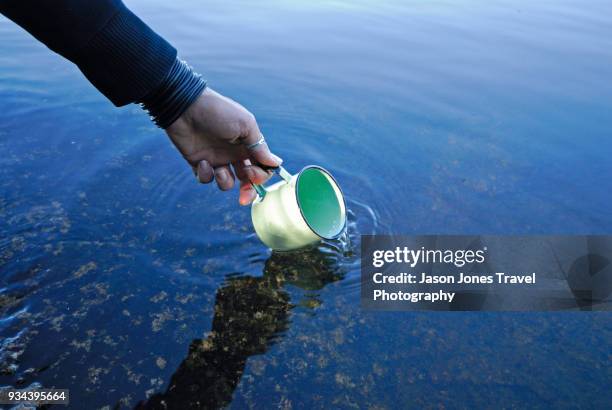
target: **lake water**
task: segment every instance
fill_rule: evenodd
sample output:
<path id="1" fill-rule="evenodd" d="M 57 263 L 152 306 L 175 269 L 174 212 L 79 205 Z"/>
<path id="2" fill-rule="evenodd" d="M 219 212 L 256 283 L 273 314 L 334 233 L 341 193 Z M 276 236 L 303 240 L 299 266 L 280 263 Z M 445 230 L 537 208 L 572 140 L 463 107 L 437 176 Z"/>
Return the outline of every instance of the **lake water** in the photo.
<path id="1" fill-rule="evenodd" d="M 248 208 L 237 207 L 237 191 L 228 194 L 198 183 L 162 132 L 155 128 L 136 105 L 117 110 L 90 86 L 75 67 L 53 54 L 8 20 L 0 21 L 0 385 L 70 388 L 71 408 L 132 407 L 150 396 L 149 405 L 164 400 L 181 408 L 194 403 L 235 408 L 333 408 L 508 407 L 607 407 L 610 403 L 612 321 L 609 313 L 372 313 L 359 308 L 359 235 L 371 233 L 545 234 L 562 233 L 612 234 L 612 3 L 608 1 L 454 1 L 259 2 L 127 1 L 131 8 L 179 49 L 181 56 L 205 75 L 211 87 L 237 100 L 254 112 L 267 139 L 291 172 L 311 163 L 327 167 L 341 183 L 350 213 L 347 239 L 299 254 L 273 255 L 254 236 Z"/>

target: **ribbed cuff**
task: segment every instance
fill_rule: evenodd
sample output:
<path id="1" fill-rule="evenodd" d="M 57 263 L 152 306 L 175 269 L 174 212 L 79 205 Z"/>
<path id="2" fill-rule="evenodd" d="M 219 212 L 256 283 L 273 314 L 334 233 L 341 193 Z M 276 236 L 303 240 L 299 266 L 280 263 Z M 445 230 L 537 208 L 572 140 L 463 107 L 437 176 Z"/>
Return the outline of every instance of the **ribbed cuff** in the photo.
<path id="1" fill-rule="evenodd" d="M 177 58 L 176 59 L 168 74 L 159 87 L 139 101 L 141 105 L 149 114 L 153 122 L 161 128 L 167 128 L 199 97 L 206 87 L 206 83 L 199 74 L 195 73 L 187 63 Z"/>
<path id="2" fill-rule="evenodd" d="M 121 3 L 119 3 L 118 10 L 102 29 L 88 43 L 77 55 L 74 61 L 93 85 L 117 106 L 121 106 L 138 101 L 158 88 L 175 62 L 177 52 L 170 44 L 157 34 Z"/>

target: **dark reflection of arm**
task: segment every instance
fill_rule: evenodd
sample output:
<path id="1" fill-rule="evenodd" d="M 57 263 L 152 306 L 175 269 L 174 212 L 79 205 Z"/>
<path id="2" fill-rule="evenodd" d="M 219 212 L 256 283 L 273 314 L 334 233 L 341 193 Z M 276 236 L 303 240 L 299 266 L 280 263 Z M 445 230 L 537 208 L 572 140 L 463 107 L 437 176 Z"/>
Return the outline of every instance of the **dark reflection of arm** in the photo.
<path id="1" fill-rule="evenodd" d="M 240 277 L 231 279 L 217 291 L 212 329 L 207 339 L 197 339 L 191 342 L 188 355 L 174 374 L 165 393 L 155 395 L 145 402 L 138 403 L 137 408 L 174 409 L 211 409 L 223 407 L 230 403 L 233 393 L 241 378 L 249 356 L 265 353 L 275 336 L 287 330 L 290 306 L 289 293 L 282 288 L 286 283 L 307 290 L 319 290 L 328 283 L 341 279 L 341 275 L 334 271 L 334 256 L 315 250 L 306 252 L 275 254 L 266 261 L 263 277 Z"/>

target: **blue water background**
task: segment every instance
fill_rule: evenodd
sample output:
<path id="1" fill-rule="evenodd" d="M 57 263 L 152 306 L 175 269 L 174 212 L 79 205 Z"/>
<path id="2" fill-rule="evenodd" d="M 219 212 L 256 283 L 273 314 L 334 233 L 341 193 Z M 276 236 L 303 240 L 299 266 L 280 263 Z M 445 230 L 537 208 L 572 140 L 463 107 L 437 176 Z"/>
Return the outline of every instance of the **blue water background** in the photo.
<path id="1" fill-rule="evenodd" d="M 608 1 L 307 1 L 222 2 L 138 0 L 126 3 L 179 50 L 179 54 L 207 78 L 211 87 L 241 102 L 255 114 L 264 134 L 291 172 L 311 163 L 324 166 L 337 177 L 348 199 L 350 245 L 336 255 L 333 270 L 343 278 L 314 289 L 290 284 L 285 289 L 297 307 L 291 310 L 290 325 L 265 353 L 250 356 L 229 407 L 360 408 L 433 407 L 606 407 L 610 402 L 612 324 L 608 313 L 373 313 L 359 310 L 359 235 L 371 233 L 542 234 L 612 234 L 612 3 Z M 129 407 L 151 394 L 164 391 L 193 339 L 205 338 L 214 315 L 215 293 L 230 277 L 261 276 L 270 253 L 254 236 L 248 208 L 237 207 L 237 195 L 198 185 L 174 148 L 137 106 L 116 109 L 88 83 L 74 66 L 52 53 L 7 19 L 0 18 L 0 385 L 40 385 L 71 389 L 72 408 Z"/>

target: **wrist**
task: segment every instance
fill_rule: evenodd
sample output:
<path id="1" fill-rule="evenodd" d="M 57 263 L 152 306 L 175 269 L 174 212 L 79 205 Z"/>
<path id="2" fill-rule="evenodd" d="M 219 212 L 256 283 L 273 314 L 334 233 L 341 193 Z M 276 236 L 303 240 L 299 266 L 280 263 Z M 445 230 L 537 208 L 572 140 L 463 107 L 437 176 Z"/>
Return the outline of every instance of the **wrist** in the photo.
<path id="1" fill-rule="evenodd" d="M 142 99 L 138 101 L 143 109 L 149 113 L 153 122 L 161 128 L 166 129 L 170 127 L 193 104 L 206 88 L 206 81 L 198 74 L 194 72 L 192 68 L 183 61 L 177 58 L 173 64 L 161 85 Z"/>

